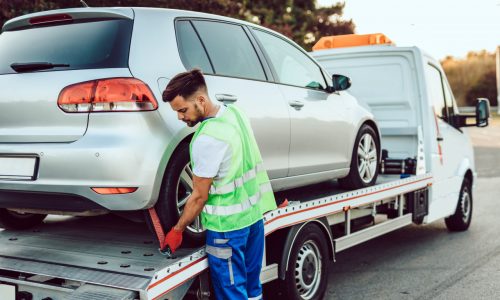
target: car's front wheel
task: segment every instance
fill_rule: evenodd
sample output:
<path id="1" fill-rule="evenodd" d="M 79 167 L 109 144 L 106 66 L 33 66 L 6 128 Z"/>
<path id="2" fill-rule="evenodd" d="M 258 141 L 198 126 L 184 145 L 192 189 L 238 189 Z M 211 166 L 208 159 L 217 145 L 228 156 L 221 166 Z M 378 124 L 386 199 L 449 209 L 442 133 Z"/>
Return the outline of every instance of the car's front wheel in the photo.
<path id="1" fill-rule="evenodd" d="M 4 208 L 0 208 L 0 227 L 7 229 L 19 230 L 28 229 L 40 224 L 41 224 L 47 215 L 45 214 L 18 213 L 18 212 Z"/>
<path id="2" fill-rule="evenodd" d="M 370 186 L 375 183 L 378 176 L 379 164 L 379 148 L 380 150 L 379 140 L 376 132 L 371 126 L 364 124 L 359 131 L 355 140 L 351 161 L 349 174 L 344 178 L 339 179 L 339 182 L 342 187 L 348 189 L 358 189 Z"/>
<path id="3" fill-rule="evenodd" d="M 162 225 L 165 231 L 169 231 L 177 222 L 185 207 L 187 201 L 193 190 L 192 173 L 189 155 L 189 143 L 183 143 L 171 158 L 163 180 L 158 201 L 155 205 L 155 209 Z M 198 216 L 193 223 L 188 226 L 184 232 L 185 243 L 195 246 L 202 245 L 205 241 L 205 229 L 202 225 L 200 216 Z M 152 229 L 151 222 L 148 215 L 146 219 Z"/>

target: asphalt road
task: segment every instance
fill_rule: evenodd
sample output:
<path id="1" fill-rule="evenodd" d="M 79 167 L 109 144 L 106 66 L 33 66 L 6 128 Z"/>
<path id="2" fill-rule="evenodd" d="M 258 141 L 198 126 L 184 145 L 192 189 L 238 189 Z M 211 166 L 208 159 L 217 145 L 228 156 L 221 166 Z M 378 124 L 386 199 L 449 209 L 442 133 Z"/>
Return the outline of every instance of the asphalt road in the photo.
<path id="1" fill-rule="evenodd" d="M 325 299 L 500 299 L 500 238 L 498 238 L 500 229 L 500 192 L 500 123 L 486 128 L 470 128 L 469 132 L 475 148 L 476 168 L 479 176 L 475 192 L 472 224 L 468 231 L 457 233 L 448 232 L 442 220 L 423 226 L 412 225 L 337 254 L 337 262 L 330 265 L 329 274 L 329 283 Z"/>

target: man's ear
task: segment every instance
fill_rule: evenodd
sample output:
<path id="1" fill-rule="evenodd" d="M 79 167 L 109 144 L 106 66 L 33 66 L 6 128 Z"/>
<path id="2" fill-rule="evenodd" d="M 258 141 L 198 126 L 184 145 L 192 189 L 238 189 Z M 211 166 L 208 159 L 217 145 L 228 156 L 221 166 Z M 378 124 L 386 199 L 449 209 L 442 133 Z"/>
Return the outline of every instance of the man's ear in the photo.
<path id="1" fill-rule="evenodd" d="M 197 102 L 201 105 L 204 105 L 206 102 L 206 97 L 202 94 L 200 94 L 195 98 Z"/>

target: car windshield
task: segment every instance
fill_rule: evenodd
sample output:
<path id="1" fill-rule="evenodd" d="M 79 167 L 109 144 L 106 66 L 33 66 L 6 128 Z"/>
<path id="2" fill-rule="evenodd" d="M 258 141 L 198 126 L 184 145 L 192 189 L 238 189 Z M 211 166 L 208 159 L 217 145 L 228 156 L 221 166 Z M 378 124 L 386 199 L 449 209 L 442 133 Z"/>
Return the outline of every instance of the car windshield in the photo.
<path id="1" fill-rule="evenodd" d="M 0 34 L 0 74 L 17 73 L 10 65 L 14 63 L 23 64 L 37 62 L 43 62 L 64 65 L 54 69 L 65 70 L 105 68 L 119 68 L 128 66 L 128 58 L 133 20 L 114 19 L 112 20 L 104 20 L 46 26 L 12 31 L 5 31 Z"/>

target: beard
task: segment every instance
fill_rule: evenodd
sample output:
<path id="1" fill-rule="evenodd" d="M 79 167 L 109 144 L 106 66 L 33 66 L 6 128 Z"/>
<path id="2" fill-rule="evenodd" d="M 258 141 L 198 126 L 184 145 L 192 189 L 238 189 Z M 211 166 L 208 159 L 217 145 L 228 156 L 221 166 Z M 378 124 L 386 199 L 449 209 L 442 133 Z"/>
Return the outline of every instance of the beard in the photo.
<path id="1" fill-rule="evenodd" d="M 194 120 L 189 120 L 185 121 L 188 127 L 193 127 L 197 124 L 203 120 L 203 114 L 197 103 L 195 103 L 194 110 L 195 108 L 196 116 Z"/>

